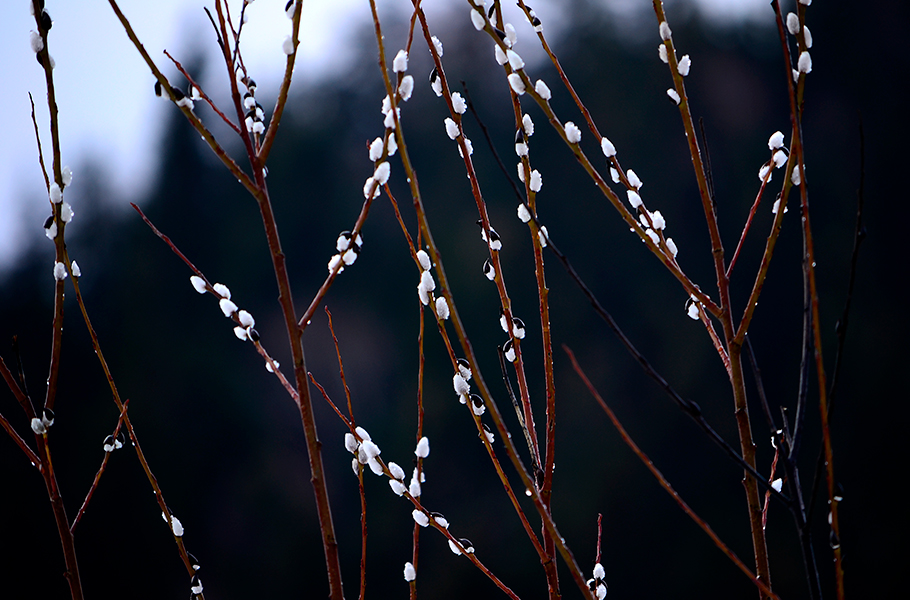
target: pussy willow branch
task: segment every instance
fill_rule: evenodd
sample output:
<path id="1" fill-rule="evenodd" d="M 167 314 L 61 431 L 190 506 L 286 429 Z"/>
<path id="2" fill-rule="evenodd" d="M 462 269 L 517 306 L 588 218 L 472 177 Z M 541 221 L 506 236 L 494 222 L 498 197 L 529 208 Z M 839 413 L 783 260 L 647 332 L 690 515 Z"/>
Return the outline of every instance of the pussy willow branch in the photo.
<path id="1" fill-rule="evenodd" d="M 570 358 L 574 369 L 592 395 L 607 415 L 627 445 L 645 465 L 663 488 L 667 491 L 680 507 L 711 539 L 720 550 L 760 589 L 771 598 L 780 599 L 760 577 L 756 577 L 731 549 L 725 545 L 707 523 L 698 516 L 682 499 L 648 457 L 636 444 L 589 380 L 575 358 L 574 354 L 567 346 L 563 345 L 564 350 Z"/>
<path id="2" fill-rule="evenodd" d="M 26 413 L 27 418 L 30 420 L 34 417 L 34 411 L 29 409 L 31 409 L 31 405 L 10 371 L 2 357 L 0 357 L 0 373 Z M 10 422 L 0 413 L 0 422 L 11 438 L 20 448 L 33 465 L 39 468 L 40 463 L 40 459 L 24 440 L 16 431 Z"/>
<path id="3" fill-rule="evenodd" d="M 242 135 L 240 128 L 223 113 L 201 87 L 185 69 L 182 64 L 178 61 L 165 49 L 164 54 L 172 61 L 178 70 L 199 93 L 201 97 L 224 122 L 235 131 L 238 135 Z"/>
<path id="4" fill-rule="evenodd" d="M 287 58 L 285 72 L 273 112 L 269 121 L 269 125 L 258 152 L 259 163 L 265 165 L 275 139 L 288 98 L 289 90 L 296 61 L 296 56 L 299 43 L 299 35 L 301 15 L 302 11 L 301 6 L 302 0 L 294 0 L 296 8 L 292 22 L 292 32 L 291 37 L 294 50 Z"/>

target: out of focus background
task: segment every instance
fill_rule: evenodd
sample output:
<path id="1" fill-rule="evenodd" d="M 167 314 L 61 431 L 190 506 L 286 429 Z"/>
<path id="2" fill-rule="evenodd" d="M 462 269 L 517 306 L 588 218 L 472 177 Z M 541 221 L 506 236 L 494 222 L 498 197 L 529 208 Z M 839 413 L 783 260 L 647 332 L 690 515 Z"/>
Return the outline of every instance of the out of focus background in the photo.
<path id="1" fill-rule="evenodd" d="M 254 314 L 264 344 L 282 363 L 291 364 L 258 208 L 171 105 L 153 96 L 153 79 L 105 3 L 48 2 L 64 161 L 76 174 L 65 195 L 77 214 L 67 231 L 69 254 L 79 262 L 87 307 L 143 446 L 173 512 L 184 523 L 187 548 L 200 560 L 207 598 L 328 594 L 299 413 L 252 347 L 238 342 L 212 297 L 194 293 L 187 269 L 128 206 L 134 201 L 211 280 L 229 284 L 238 305 Z M 837 324 L 845 304 L 864 155 L 865 232 L 832 418 L 836 473 L 843 488 L 841 527 L 849 594 L 879 598 L 899 591 L 907 530 L 900 469 L 905 461 L 907 327 L 902 232 L 907 216 L 904 74 L 910 66 L 900 43 L 908 11 L 903 1 L 887 0 L 868 12 L 855 4 L 820 0 L 806 9 L 814 41 L 803 123 L 828 374 L 833 373 Z M 687 501 L 748 564 L 752 553 L 739 470 L 685 418 L 621 348 L 553 257 L 547 254 L 558 398 L 554 515 L 584 570 L 594 565 L 597 514 L 603 514 L 603 559 L 611 597 L 754 598 L 754 588 L 674 504 L 620 439 L 573 373 L 560 345 L 567 344 L 633 436 Z M 321 283 L 339 231 L 350 229 L 362 204 L 368 142 L 382 133 L 381 82 L 368 2 L 305 2 L 298 73 L 269 165 L 268 180 L 300 313 Z M 663 212 L 684 270 L 708 292 L 715 290 L 710 248 L 677 108 L 665 96 L 671 78 L 656 54 L 659 37 L 650 2 L 630 0 L 535 1 L 534 5 L 553 49 L 602 132 L 615 142 L 623 166 L 637 171 L 648 208 Z M 737 447 L 730 388 L 702 326 L 684 316 L 685 294 L 607 205 L 531 101 L 523 104 L 538 126 L 530 145 L 532 164 L 545 178 L 538 202 L 540 219 L 583 278 L 643 353 L 682 395 L 698 402 L 717 431 Z M 731 253 L 756 193 L 770 133 L 790 130 L 784 65 L 772 10 L 764 0 L 666 2 L 679 55 L 691 54 L 693 66 L 686 83 L 695 118 L 704 118 L 724 245 Z M 409 467 L 415 442 L 418 329 L 417 274 L 387 197 L 377 198 L 364 228 L 365 250 L 328 293 L 357 419 L 381 446 L 384 458 Z M 49 209 L 27 99 L 31 91 L 46 156 L 50 147 L 43 75 L 27 44 L 34 23 L 23 0 L 0 24 L 0 73 L 5 84 L 6 134 L 0 147 L 0 354 L 13 364 L 10 339 L 17 335 L 30 395 L 40 405 L 47 373 L 53 300 L 53 248 L 41 228 Z M 539 597 L 546 586 L 541 568 L 452 389 L 450 365 L 437 334 L 426 338 L 425 433 L 431 441 L 423 503 L 447 516 L 454 534 L 471 539 L 480 558 L 522 597 Z M 432 60 L 417 38 L 408 68 L 418 84 L 401 120 L 433 231 L 483 373 L 504 412 L 509 408 L 495 350 L 503 339 L 495 290 L 480 271 L 487 252 L 461 161 L 442 124 L 448 112 L 426 83 Z M 86 596 L 186 597 L 188 579 L 134 453 L 116 452 L 75 537 Z M 68 512 L 75 515 L 97 469 L 118 415 L 70 291 L 52 450 Z M 1 597 L 67 597 L 60 546 L 41 479 L 11 441 L 0 441 Z M 794 411 L 798 389 L 802 306 L 800 222 L 792 205 L 750 333 L 771 405 Z M 427 2 L 431 29 L 442 41 L 449 84 L 469 94 L 510 177 L 514 177 L 513 125 L 507 86 L 488 39 L 471 27 L 467 2 Z M 465 126 L 493 224 L 504 240 L 503 266 L 516 311 L 529 325 L 526 360 L 539 428 L 544 422 L 544 393 L 533 261 L 527 228 L 514 216 L 517 200 L 474 119 Z M 146 47 L 174 83 L 183 81 L 160 51 L 174 53 L 223 107 L 229 106 L 225 73 L 202 2 L 121 3 Z M 411 551 L 411 508 L 368 473 L 368 595 L 390 599 L 408 594 L 401 570 Z M 360 550 L 359 499 L 337 416 L 315 399 L 348 597 L 356 595 Z M 280 45 L 290 28 L 282 0 L 260 0 L 250 6 L 242 46 L 261 103 L 270 114 L 284 63 Z M 431 530 L 422 533 L 417 590 L 426 598 L 499 597 L 493 585 Z M 775 588 L 784 599 L 809 596 L 791 516 L 772 503 L 767 524 Z M 523 17 L 508 5 L 530 77 L 547 81 L 560 119 L 583 121 Z M 325 315 L 319 310 L 305 334 L 308 368 L 337 402 L 344 398 Z M 772 191 L 762 204 L 733 276 L 733 302 L 744 303 L 771 224 Z M 406 41 L 410 2 L 379 1 L 389 60 Z M 817 558 L 828 596 L 833 592 L 823 498 L 812 506 Z M 761 472 L 769 472 L 773 451 L 750 375 L 750 406 Z M 801 456 L 803 483 L 809 489 L 820 442 L 817 407 L 812 405 Z M 242 147 L 206 105 L 196 103 L 198 113 L 241 162 Z M 391 185 L 413 233 L 415 221 L 402 169 L 393 158 Z M 28 440 L 28 424 L 9 392 L 0 392 L 0 410 Z M 599 162 L 596 140 L 583 128 L 582 148 Z M 562 570 L 564 594 L 579 596 Z"/>

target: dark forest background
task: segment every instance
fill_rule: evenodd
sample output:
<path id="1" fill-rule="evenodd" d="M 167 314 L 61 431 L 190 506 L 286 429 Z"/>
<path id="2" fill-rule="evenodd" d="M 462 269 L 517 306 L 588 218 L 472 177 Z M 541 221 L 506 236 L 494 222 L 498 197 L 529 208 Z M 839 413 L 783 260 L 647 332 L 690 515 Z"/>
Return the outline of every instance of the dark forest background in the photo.
<path id="1" fill-rule="evenodd" d="M 116 210 L 133 199 L 211 280 L 229 284 L 238 305 L 252 312 L 265 345 L 282 363 L 291 364 L 258 209 L 175 110 L 167 110 L 158 178 L 140 199 L 119 198 L 106 186 L 102 166 L 86 163 L 67 197 L 78 213 L 66 240 L 82 271 L 87 307 L 147 455 L 172 510 L 185 526 L 187 549 L 199 558 L 208 598 L 325 596 L 328 590 L 299 414 L 252 347 L 238 342 L 211 296 L 198 296 L 187 282 L 190 272 L 132 211 Z M 866 11 L 854 3 L 815 2 L 807 14 L 816 41 L 807 89 L 804 129 L 829 381 L 835 357 L 835 327 L 845 303 L 861 173 L 860 120 L 864 127 L 866 227 L 833 418 L 836 472 L 844 490 L 841 519 L 848 589 L 853 597 L 887 597 L 902 589 L 906 538 L 905 487 L 907 320 L 903 229 L 907 221 L 905 100 L 906 56 L 900 45 L 908 7 L 893 0 Z M 567 343 L 634 437 L 686 500 L 748 564 L 752 556 L 739 470 L 698 431 L 622 349 L 553 257 L 547 254 L 559 408 L 553 513 L 586 573 L 594 562 L 597 513 L 604 515 L 603 559 L 612 598 L 754 598 L 753 587 L 674 504 L 626 447 L 573 373 L 559 345 Z M 682 395 L 698 402 L 716 429 L 737 447 L 729 385 L 702 326 L 684 316 L 685 294 L 605 203 L 532 103 L 524 102 L 538 129 L 531 142 L 532 165 L 545 176 L 538 210 L 552 237 L 633 341 Z M 654 17 L 619 25 L 591 2 L 567 2 L 567 26 L 551 44 L 602 131 L 615 142 L 623 165 L 639 173 L 648 208 L 664 213 L 684 270 L 705 289 L 714 292 L 710 247 L 677 109 L 663 94 L 671 79 L 658 57 Z M 371 173 L 366 144 L 380 134 L 382 90 L 371 32 L 363 31 L 360 60 L 341 82 L 296 88 L 269 164 L 269 184 L 300 312 L 324 279 L 337 234 L 352 226 L 362 202 L 362 181 Z M 364 228 L 365 252 L 337 281 L 325 301 L 333 313 L 358 420 L 382 447 L 383 457 L 409 467 L 415 441 L 418 306 L 415 270 L 386 196 L 376 201 Z M 766 138 L 778 128 L 790 135 L 783 66 L 770 8 L 765 25 L 718 29 L 676 5 L 670 15 L 679 52 L 694 57 L 687 86 L 696 118 L 704 117 L 724 244 L 732 252 L 758 186 L 757 169 L 768 157 Z M 451 370 L 437 334 L 427 337 L 426 432 L 431 441 L 423 503 L 445 514 L 455 535 L 471 538 L 482 560 L 523 598 L 543 594 L 543 573 L 451 388 Z M 503 342 L 495 290 L 480 272 L 487 251 L 478 236 L 476 211 L 457 151 L 443 133 L 444 108 L 425 82 L 431 64 L 426 50 L 413 51 L 410 69 L 418 85 L 401 116 L 431 224 L 485 377 L 505 411 L 508 401 L 500 380 L 496 346 Z M 188 580 L 134 452 L 116 452 L 75 537 L 86 595 L 137 598 L 186 597 Z M 75 514 L 102 458 L 101 443 L 118 416 L 70 292 L 52 450 L 68 511 Z M 60 547 L 42 481 L 11 443 L 0 442 L 0 597 L 66 598 Z M 799 213 L 792 205 L 750 333 L 771 403 L 793 409 L 798 386 L 802 302 Z M 517 312 L 529 325 L 529 374 L 540 428 L 544 407 L 533 262 L 527 230 L 515 217 L 516 198 L 473 119 L 465 124 L 493 224 L 504 239 L 503 264 Z M 9 339 L 17 334 L 32 398 L 43 397 L 52 312 L 51 245 L 43 239 L 0 284 L 0 353 L 11 362 Z M 438 24 L 449 82 L 464 82 L 508 170 L 514 178 L 513 127 L 505 80 L 493 61 L 489 40 L 469 28 L 466 10 L 459 24 Z M 405 597 L 402 564 L 411 557 L 411 507 L 390 494 L 386 482 L 367 474 L 369 540 L 368 597 Z M 348 597 L 356 596 L 360 546 L 358 488 L 342 443 L 344 427 L 320 398 L 315 400 Z M 422 534 L 418 591 L 425 598 L 498 597 L 496 588 L 431 530 Z M 808 597 L 792 519 L 781 506 L 771 505 L 768 530 L 775 588 L 784 599 Z M 337 402 L 344 398 L 324 313 L 319 311 L 304 336 L 309 368 Z M 734 276 L 734 303 L 746 299 L 771 220 L 771 197 L 765 200 Z M 528 66 L 554 90 L 553 104 L 562 119 L 582 121 L 548 63 Z M 830 595 L 832 582 L 823 499 L 814 504 L 818 562 Z M 750 400 L 761 472 L 768 472 L 773 451 L 752 385 Z M 802 457 L 804 484 L 810 481 L 820 442 L 817 407 L 812 407 Z M 413 232 L 413 212 L 396 157 L 390 182 Z M 29 427 L 10 394 L 0 392 L 0 410 L 24 433 Z M 406 23 L 386 24 L 390 53 L 403 44 Z M 526 27 L 519 27 L 519 51 L 536 43 Z M 592 158 L 600 152 L 586 129 L 581 143 Z M 197 111 L 211 124 L 213 113 L 198 103 Z M 565 572 L 563 592 L 578 597 Z"/>

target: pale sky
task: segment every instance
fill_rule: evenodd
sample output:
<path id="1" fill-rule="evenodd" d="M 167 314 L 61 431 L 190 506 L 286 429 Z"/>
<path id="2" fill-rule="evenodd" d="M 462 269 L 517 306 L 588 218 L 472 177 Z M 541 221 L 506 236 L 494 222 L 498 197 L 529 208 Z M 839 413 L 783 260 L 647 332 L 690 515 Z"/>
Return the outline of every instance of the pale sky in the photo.
<path id="1" fill-rule="evenodd" d="M 155 167 L 155 151 L 160 136 L 157 125 L 168 106 L 152 94 L 154 81 L 148 69 L 127 38 L 105 0 L 45 0 L 54 23 L 49 40 L 50 54 L 55 58 L 55 85 L 59 110 L 63 163 L 74 169 L 73 188 L 79 185 L 79 165 L 89 156 L 102 163 L 114 189 L 131 200 L 140 195 Z M 4 83 L 5 134 L 0 145 L 0 273 L 13 264 L 26 236 L 41 238 L 48 205 L 39 166 L 28 97 L 32 93 L 45 154 L 49 153 L 50 143 L 44 75 L 29 46 L 29 31 L 36 28 L 28 9 L 29 0 L 8 1 L 0 27 L 0 78 Z M 132 24 L 143 44 L 165 73 L 173 72 L 162 50 L 167 49 L 180 61 L 200 49 L 213 55 L 218 48 L 203 8 L 203 0 L 120 0 L 120 7 Z M 296 80 L 311 82 L 343 69 L 353 36 L 370 15 L 368 0 L 305 0 Z M 285 64 L 280 44 L 291 29 L 284 12 L 285 0 L 257 0 L 248 7 L 249 22 L 245 25 L 243 43 L 245 61 L 262 91 L 276 89 Z M 766 0 L 696 0 L 702 10 L 721 21 L 739 21 L 769 12 Z M 470 18 L 466 0 L 424 0 L 429 18 Z M 559 0 L 534 0 L 533 6 L 550 32 L 559 28 Z M 649 0 L 602 0 L 619 14 L 650 8 Z M 379 0 L 380 12 L 409 15 L 409 0 Z M 240 0 L 229 2 L 239 8 Z"/>

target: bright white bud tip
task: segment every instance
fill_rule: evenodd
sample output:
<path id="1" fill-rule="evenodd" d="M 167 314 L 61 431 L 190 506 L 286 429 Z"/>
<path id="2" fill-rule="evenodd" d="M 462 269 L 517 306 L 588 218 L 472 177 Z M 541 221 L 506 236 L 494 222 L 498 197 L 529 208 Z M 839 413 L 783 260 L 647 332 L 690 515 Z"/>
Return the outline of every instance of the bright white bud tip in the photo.
<path id="1" fill-rule="evenodd" d="M 642 187 L 642 183 L 640 179 L 632 169 L 628 169 L 626 173 L 627 180 L 628 180 L 630 185 L 637 190 Z"/>
<path id="2" fill-rule="evenodd" d="M 470 391 L 470 387 L 463 377 L 460 373 L 456 373 L 453 377 L 453 386 L 456 394 L 461 395 L 468 394 Z"/>
<path id="3" fill-rule="evenodd" d="M 527 207 L 524 203 L 520 203 L 517 209 L 518 218 L 524 223 L 528 223 L 530 221 L 531 217 L 530 213 Z"/>
<path id="4" fill-rule="evenodd" d="M 811 5 L 812 1 L 813 0 L 799 0 L 799 3 L 805 6 L 807 6 Z"/>
<path id="5" fill-rule="evenodd" d="M 466 112 L 467 108 L 466 102 L 459 92 L 453 92 L 451 97 L 453 106 L 453 108 L 457 114 L 463 114 Z"/>
<path id="6" fill-rule="evenodd" d="M 419 263 L 424 272 L 429 271 L 431 267 L 430 259 L 426 251 L 420 249 L 416 254 Z"/>
<path id="7" fill-rule="evenodd" d="M 416 578 L 416 572 L 414 567 L 411 562 L 406 562 L 404 568 L 404 578 L 406 582 L 413 582 Z"/>
<path id="8" fill-rule="evenodd" d="M 388 139 L 387 147 L 388 151 L 388 157 L 394 156 L 398 148 L 396 139 L 394 135 L 390 135 Z"/>
<path id="9" fill-rule="evenodd" d="M 51 184 L 49 190 L 49 198 L 51 202 L 55 204 L 59 204 L 62 200 L 62 192 L 60 186 L 55 182 Z"/>
<path id="10" fill-rule="evenodd" d="M 47 428 L 41 419 L 36 417 L 37 418 L 32 418 L 30 425 L 31 425 L 31 428 L 36 435 L 41 435 L 47 433 Z"/>
<path id="11" fill-rule="evenodd" d="M 467 150 L 468 156 L 473 155 L 473 146 L 471 140 L 466 137 L 464 139 L 464 143 Z M 459 156 L 463 158 L 463 152 L 461 147 L 459 144 L 458 148 Z"/>
<path id="12" fill-rule="evenodd" d="M 61 219 L 64 223 L 68 223 L 73 219 L 74 213 L 71 206 L 66 202 L 61 202 Z"/>
<path id="13" fill-rule="evenodd" d="M 642 204 L 642 199 L 636 191 L 632 190 L 627 190 L 627 194 L 628 200 L 630 204 L 633 208 L 639 208 Z"/>
<path id="14" fill-rule="evenodd" d="M 67 272 L 64 263 L 60 262 L 56 262 L 53 271 L 53 273 L 55 280 L 60 281 L 64 280 L 67 276 Z"/>
<path id="15" fill-rule="evenodd" d="M 229 289 L 226 285 L 220 283 L 216 283 L 213 287 L 214 292 L 220 296 L 227 299 L 231 299 L 231 293 Z"/>
<path id="16" fill-rule="evenodd" d="M 448 544 L 449 546 L 451 551 L 456 555 L 461 555 L 462 553 L 457 544 L 451 540 L 448 540 Z"/>
<path id="17" fill-rule="evenodd" d="M 609 158 L 616 155 L 616 149 L 613 143 L 607 138 L 603 137 L 601 140 L 601 148 L 604 155 Z"/>
<path id="18" fill-rule="evenodd" d="M 813 44 L 813 39 L 810 31 L 808 26 L 803 26 L 803 33 L 805 45 L 807 48 L 811 48 Z"/>
<path id="19" fill-rule="evenodd" d="M 691 297 L 686 304 L 686 308 L 687 314 L 690 318 L 694 320 L 698 320 L 700 314 L 699 307 L 699 303 L 695 297 Z"/>
<path id="20" fill-rule="evenodd" d="M 344 435 L 344 442 L 346 450 L 352 453 L 356 453 L 359 445 L 356 438 L 352 433 L 349 432 Z"/>
<path id="21" fill-rule="evenodd" d="M 778 150 L 773 154 L 772 158 L 776 168 L 779 168 L 787 163 L 788 157 L 787 153 L 783 150 Z"/>
<path id="22" fill-rule="evenodd" d="M 408 53 L 404 49 L 400 49 L 393 60 L 393 71 L 397 73 L 406 71 L 408 67 Z"/>
<path id="23" fill-rule="evenodd" d="M 48 239 L 54 240 L 57 234 L 58 230 L 56 222 L 51 222 L 51 224 L 45 229 L 45 233 Z"/>
<path id="24" fill-rule="evenodd" d="M 367 441 L 371 441 L 371 437 L 369 433 L 362 427 L 359 426 L 355 428 L 355 432 L 362 440 Z"/>
<path id="25" fill-rule="evenodd" d="M 531 118 L 528 114 L 524 114 L 522 118 L 522 125 L 525 131 L 525 134 L 529 137 L 533 136 L 534 132 L 534 124 Z"/>
<path id="26" fill-rule="evenodd" d="M 232 329 L 235 335 L 239 340 L 243 341 L 247 341 L 249 338 L 246 329 L 240 326 L 236 326 Z"/>
<path id="27" fill-rule="evenodd" d="M 507 54 L 509 64 L 513 70 L 520 70 L 524 68 L 525 64 L 522 58 L 517 53 L 512 50 L 507 50 L 506 54 Z"/>
<path id="28" fill-rule="evenodd" d="M 351 467 L 354 474 L 359 476 L 360 472 L 360 464 L 357 458 L 356 457 L 352 459 Z"/>
<path id="29" fill-rule="evenodd" d="M 538 237 L 541 247 L 543 248 L 547 247 L 548 234 L 546 226 L 542 226 L 538 232 Z"/>
<path id="30" fill-rule="evenodd" d="M 765 163 L 760 169 L 758 176 L 759 179 L 764 182 L 770 182 L 772 177 L 771 172 L 771 164 Z"/>
<path id="31" fill-rule="evenodd" d="M 379 196 L 381 192 L 379 186 L 374 186 L 375 179 L 371 176 L 366 179 L 363 188 L 363 193 L 364 197 L 368 199 L 370 198 L 371 190 L 373 190 L 372 197 L 375 198 Z"/>
<path id="32" fill-rule="evenodd" d="M 780 199 L 777 199 L 774 203 L 772 207 L 772 214 L 777 214 L 779 209 L 780 201 Z M 788 211 L 788 207 L 784 207 L 784 213 L 785 215 Z"/>
<path id="33" fill-rule="evenodd" d="M 370 161 L 375 162 L 381 158 L 382 158 L 382 151 L 383 147 L 382 138 L 376 138 L 370 145 Z"/>
<path id="34" fill-rule="evenodd" d="M 389 484 L 392 490 L 397 496 L 401 496 L 407 491 L 407 487 L 399 481 L 394 479 L 389 480 Z"/>
<path id="35" fill-rule="evenodd" d="M 231 317 L 237 310 L 236 304 L 226 298 L 222 298 L 219 302 L 219 306 L 223 313 L 227 317 Z"/>
<path id="36" fill-rule="evenodd" d="M 666 226 L 666 222 L 660 211 L 656 211 L 651 214 L 651 219 L 654 230 L 663 230 Z"/>
<path id="37" fill-rule="evenodd" d="M 537 80 L 535 86 L 535 90 L 538 95 L 543 99 L 547 101 L 551 99 L 551 91 L 548 87 L 543 80 Z"/>
<path id="38" fill-rule="evenodd" d="M 290 35 L 287 35 L 282 44 L 282 51 L 287 55 L 292 55 L 294 52 L 294 44 L 292 39 Z"/>
<path id="39" fill-rule="evenodd" d="M 666 41 L 670 39 L 672 35 L 671 29 L 666 21 L 662 21 L 659 26 L 659 30 L 660 36 L 663 41 Z"/>
<path id="40" fill-rule="evenodd" d="M 62 170 L 62 179 L 64 186 L 69 186 L 72 182 L 73 174 L 71 168 L 68 166 L 64 166 Z"/>
<path id="41" fill-rule="evenodd" d="M 771 486 L 775 491 L 780 492 L 782 488 L 782 480 L 781 478 L 777 478 L 772 482 Z"/>
<path id="42" fill-rule="evenodd" d="M 581 141 L 581 131 L 571 120 L 565 123 L 564 129 L 567 139 L 570 143 L 577 144 Z"/>
<path id="43" fill-rule="evenodd" d="M 668 64 L 669 60 L 668 59 L 668 55 L 666 45 L 662 43 L 658 48 L 659 57 L 662 62 Z"/>
<path id="44" fill-rule="evenodd" d="M 182 537 L 184 533 L 184 529 L 181 522 L 175 516 L 171 516 L 171 527 L 173 532 L 176 537 Z"/>
<path id="45" fill-rule="evenodd" d="M 426 458 L 429 454 L 430 450 L 428 437 L 423 436 L 419 441 L 415 450 L 415 455 L 420 458 Z"/>
<path id="46" fill-rule="evenodd" d="M 398 464 L 393 462 L 389 462 L 387 466 L 393 478 L 397 480 L 404 480 L 405 474 L 403 470 Z"/>
<path id="47" fill-rule="evenodd" d="M 791 182 L 798 187 L 801 183 L 801 177 L 800 172 L 798 166 L 793 169 L 791 177 Z"/>
<path id="48" fill-rule="evenodd" d="M 519 180 L 523 183 L 525 182 L 524 170 L 524 166 L 520 161 L 517 165 L 518 176 Z"/>
<path id="49" fill-rule="evenodd" d="M 655 231 L 648 227 L 645 231 L 646 234 L 651 240 L 655 245 L 658 245 L 660 240 L 658 235 Z"/>
<path id="50" fill-rule="evenodd" d="M 482 12 L 471 9 L 471 19 L 472 23 L 476 30 L 480 31 L 484 28 L 485 24 L 485 20 Z"/>
<path id="51" fill-rule="evenodd" d="M 417 287 L 418 291 L 419 301 L 425 306 L 427 306 L 430 300 L 428 292 L 420 283 Z"/>
<path id="52" fill-rule="evenodd" d="M 190 277 L 191 283 L 195 290 L 200 294 L 205 294 L 207 290 L 205 282 L 201 277 L 194 275 Z"/>
<path id="53" fill-rule="evenodd" d="M 672 238 L 667 238 L 666 243 L 667 247 L 671 254 L 675 258 L 678 252 L 678 248 Z"/>
<path id="54" fill-rule="evenodd" d="M 370 468 L 373 473 L 378 476 L 382 476 L 384 474 L 383 471 L 382 466 L 376 458 L 372 458 L 368 460 L 367 464 Z"/>
<path id="55" fill-rule="evenodd" d="M 271 373 L 274 373 L 276 369 L 280 368 L 280 365 L 279 361 L 273 359 L 271 363 L 267 361 L 265 365 L 266 370 Z M 274 363 L 274 368 L 273 366 Z"/>
<path id="56" fill-rule="evenodd" d="M 787 14 L 786 21 L 787 28 L 791 35 L 795 35 L 799 33 L 800 27 L 798 16 L 795 13 L 791 12 Z"/>
<path id="57" fill-rule="evenodd" d="M 506 64 L 508 62 L 508 58 L 506 54 L 498 45 L 494 45 L 494 53 L 496 62 L 501 66 Z"/>
<path id="58" fill-rule="evenodd" d="M 689 55 L 684 55 L 679 61 L 677 69 L 680 75 L 684 77 L 688 75 L 690 70 L 691 64 L 691 60 Z"/>
<path id="59" fill-rule="evenodd" d="M 436 299 L 436 313 L 438 318 L 444 320 L 448 319 L 450 314 L 448 305 L 445 297 L 440 297 Z"/>
<path id="60" fill-rule="evenodd" d="M 508 81 L 513 91 L 518 95 L 522 95 L 526 92 L 526 88 L 524 83 L 518 73 L 513 73 L 508 76 Z"/>
<path id="61" fill-rule="evenodd" d="M 798 61 L 798 69 L 800 73 L 807 74 L 812 71 L 812 64 L 811 57 L 808 51 L 805 51 L 800 54 Z"/>
<path id="62" fill-rule="evenodd" d="M 429 523 L 429 519 L 426 514 L 417 509 L 412 511 L 412 516 L 415 522 L 422 527 L 427 527 Z"/>
<path id="63" fill-rule="evenodd" d="M 443 56 L 443 47 L 442 43 L 437 36 L 432 36 L 431 40 L 432 40 L 436 52 L 440 58 Z"/>
<path id="64" fill-rule="evenodd" d="M 517 42 L 517 34 L 514 26 L 510 23 L 506 23 L 504 27 L 508 42 L 510 47 L 515 45 Z"/>
<path id="65" fill-rule="evenodd" d="M 593 572 L 593 578 L 600 580 L 604 579 L 605 575 L 604 569 L 601 563 L 596 563 Z"/>
<path id="66" fill-rule="evenodd" d="M 615 183 L 619 183 L 620 181 L 620 177 L 619 173 L 615 168 L 611 167 L 610 166 L 610 170 L 611 180 Z"/>
<path id="67" fill-rule="evenodd" d="M 29 40 L 30 38 L 30 45 L 33 52 L 37 53 L 44 49 L 44 44 L 43 40 L 40 35 L 34 31 L 30 31 Z"/>
<path id="68" fill-rule="evenodd" d="M 434 521 L 444 529 L 448 529 L 449 525 L 449 522 L 442 515 L 438 515 L 433 517 Z"/>
<path id="69" fill-rule="evenodd" d="M 81 277 L 82 274 L 79 266 L 75 260 L 73 260 L 71 264 L 71 270 L 74 277 Z"/>
<path id="70" fill-rule="evenodd" d="M 412 94 L 414 87 L 414 81 L 413 76 L 407 74 L 402 80 L 399 86 L 398 91 L 400 96 L 403 101 L 408 101 Z"/>
<path id="71" fill-rule="evenodd" d="M 458 124 L 453 120 L 448 117 L 444 121 L 447 134 L 450 138 L 450 139 L 455 140 L 459 134 Z"/>
<path id="72" fill-rule="evenodd" d="M 534 192 L 539 192 L 542 187 L 542 175 L 536 169 L 531 172 L 530 182 L 529 185 L 530 189 Z"/>
<path id="73" fill-rule="evenodd" d="M 607 593 L 607 586 L 602 583 L 597 586 L 596 591 L 596 595 L 598 600 L 602 600 L 606 597 Z"/>
<path id="74" fill-rule="evenodd" d="M 676 105 L 680 105 L 681 99 L 679 95 L 674 89 L 670 88 L 666 92 L 668 96 L 671 100 L 673 100 Z"/>
<path id="75" fill-rule="evenodd" d="M 783 147 L 784 143 L 784 133 L 778 131 L 773 134 L 769 137 L 768 145 L 769 149 L 773 151 Z"/>
<path id="76" fill-rule="evenodd" d="M 436 286 L 432 276 L 428 270 L 421 273 L 421 279 L 420 284 L 425 290 L 429 292 L 435 290 Z"/>
<path id="77" fill-rule="evenodd" d="M 361 446 L 364 452 L 368 458 L 374 458 L 380 455 L 381 451 L 379 447 L 373 442 L 369 440 L 364 440 Z"/>
<path id="78" fill-rule="evenodd" d="M 388 162 L 384 161 L 377 166 L 374 172 L 373 176 L 374 180 L 378 182 L 379 185 L 385 185 L 389 179 L 390 171 L 390 166 Z"/>
<path id="79" fill-rule="evenodd" d="M 408 487 L 408 491 L 411 496 L 418 498 L 421 496 L 421 484 L 415 479 L 413 477 Z"/>

